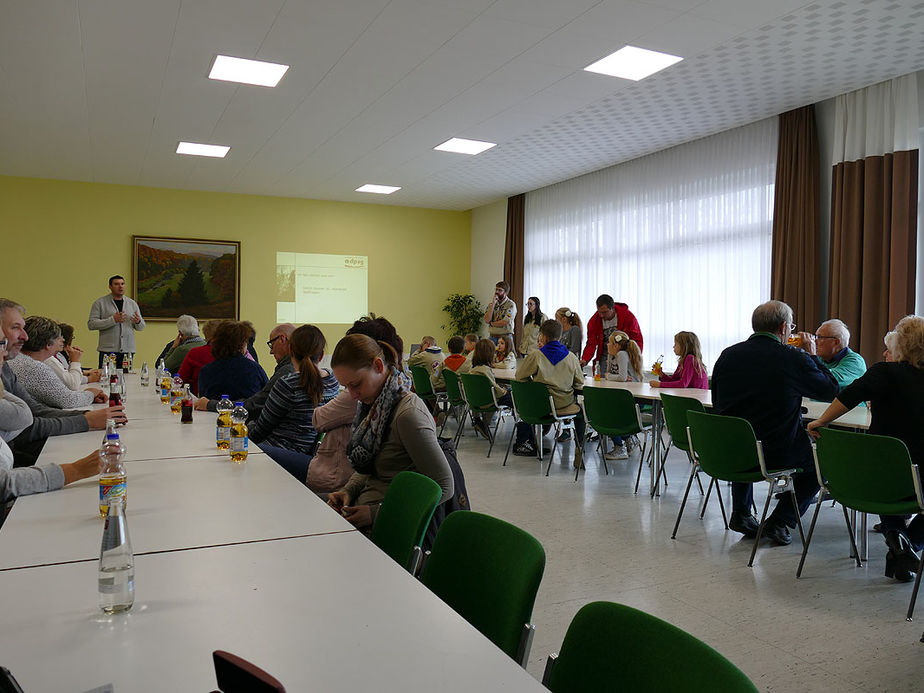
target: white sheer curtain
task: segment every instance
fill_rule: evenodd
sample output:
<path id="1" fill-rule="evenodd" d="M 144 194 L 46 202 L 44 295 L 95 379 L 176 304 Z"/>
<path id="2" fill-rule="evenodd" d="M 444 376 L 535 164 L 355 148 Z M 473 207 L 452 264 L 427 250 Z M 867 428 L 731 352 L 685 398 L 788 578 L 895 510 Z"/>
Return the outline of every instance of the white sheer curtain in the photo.
<path id="1" fill-rule="evenodd" d="M 644 357 L 646 368 L 663 352 L 667 369 L 673 369 L 673 335 L 682 330 L 694 331 L 699 336 L 709 371 L 723 348 L 750 335 L 750 316 L 755 306 L 769 298 L 772 218 L 777 147 L 777 118 L 769 119 L 528 193 L 526 197 L 524 294 L 540 298 L 543 311 L 551 316 L 560 305 L 576 310 L 585 324 L 595 311 L 595 298 L 604 292 L 627 304 L 639 320 L 645 342 Z"/>

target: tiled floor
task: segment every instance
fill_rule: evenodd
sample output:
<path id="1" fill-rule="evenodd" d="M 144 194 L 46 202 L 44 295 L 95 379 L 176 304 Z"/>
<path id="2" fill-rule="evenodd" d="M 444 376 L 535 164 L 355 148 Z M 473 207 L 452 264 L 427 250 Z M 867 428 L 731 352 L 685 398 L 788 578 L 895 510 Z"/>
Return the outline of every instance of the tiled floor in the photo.
<path id="1" fill-rule="evenodd" d="M 605 476 L 598 457 L 588 451 L 587 470 L 575 484 L 570 466 L 561 464 L 557 454 L 548 479 L 536 459 L 510 456 L 507 467 L 501 465 L 509 428 L 502 427 L 498 445 L 490 459 L 486 459 L 487 443 L 469 431 L 460 441 L 459 456 L 474 509 L 508 520 L 533 534 L 545 547 L 548 562 L 533 615 L 537 631 L 528 668 L 539 679 L 548 653 L 557 650 L 573 614 L 589 600 L 611 600 L 637 607 L 669 621 L 709 643 L 741 668 L 762 691 L 924 691 L 924 643 L 919 642 L 924 624 L 924 594 L 914 623 L 904 621 L 912 586 L 883 578 L 885 548 L 879 535 L 870 533 L 870 561 L 858 569 L 848 557 L 849 545 L 840 508 L 823 507 L 802 579 L 794 578 L 801 550 L 797 532 L 790 547 L 761 546 L 752 569 L 746 565 L 752 543 L 724 529 L 714 496 L 702 521 L 698 517 L 700 497 L 695 485 L 676 540 L 669 538 L 689 472 L 686 457 L 673 450 L 668 461 L 669 487 L 654 501 L 647 494 L 647 468 L 638 497 L 632 492 L 639 453 L 626 462 L 610 463 L 610 476 Z M 565 458 L 570 461 L 574 447 L 565 444 Z M 764 498 L 761 488 L 757 495 L 760 508 Z M 813 507 L 804 519 L 807 530 Z"/>

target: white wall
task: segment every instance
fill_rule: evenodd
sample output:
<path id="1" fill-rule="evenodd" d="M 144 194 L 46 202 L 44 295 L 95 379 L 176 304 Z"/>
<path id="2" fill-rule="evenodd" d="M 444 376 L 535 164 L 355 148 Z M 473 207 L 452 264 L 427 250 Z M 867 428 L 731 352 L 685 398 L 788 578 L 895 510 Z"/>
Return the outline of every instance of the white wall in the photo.
<path id="1" fill-rule="evenodd" d="M 471 210 L 471 292 L 484 304 L 491 300 L 495 284 L 503 279 L 504 252 L 505 248 L 507 203 L 505 198 L 493 203 Z"/>

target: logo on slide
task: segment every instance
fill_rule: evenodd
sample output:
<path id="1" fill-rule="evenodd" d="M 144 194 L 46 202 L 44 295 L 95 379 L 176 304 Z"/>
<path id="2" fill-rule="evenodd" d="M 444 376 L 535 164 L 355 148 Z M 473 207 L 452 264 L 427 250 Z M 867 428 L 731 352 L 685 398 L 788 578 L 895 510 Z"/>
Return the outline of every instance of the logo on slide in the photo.
<path id="1" fill-rule="evenodd" d="M 349 268 L 364 268 L 366 265 L 366 257 L 362 256 L 360 257 L 344 257 L 344 267 Z"/>

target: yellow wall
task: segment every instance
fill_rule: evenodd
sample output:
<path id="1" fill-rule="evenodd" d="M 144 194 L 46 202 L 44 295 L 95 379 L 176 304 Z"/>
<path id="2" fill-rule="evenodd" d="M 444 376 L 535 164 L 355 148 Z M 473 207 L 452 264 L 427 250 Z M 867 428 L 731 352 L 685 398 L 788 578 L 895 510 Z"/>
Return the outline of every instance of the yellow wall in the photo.
<path id="1" fill-rule="evenodd" d="M 88 352 L 96 352 L 96 333 L 88 333 L 86 322 L 91 302 L 108 292 L 106 279 L 114 273 L 126 276 L 131 296 L 131 235 L 148 235 L 241 241 L 241 318 L 251 320 L 257 328 L 260 360 L 264 367 L 272 367 L 264 342 L 275 321 L 275 252 L 284 251 L 369 255 L 369 309 L 392 320 L 408 346 L 425 333 L 440 335 L 446 314 L 441 312 L 442 300 L 451 292 L 467 293 L 470 285 L 470 213 L 388 206 L 7 177 L 0 176 L 0 295 L 23 303 L 30 314 L 41 314 L 76 325 L 76 343 Z M 174 323 L 152 323 L 136 337 L 139 357 L 150 361 L 176 333 Z M 319 325 L 327 338 L 329 352 L 344 333 L 345 325 Z"/>

